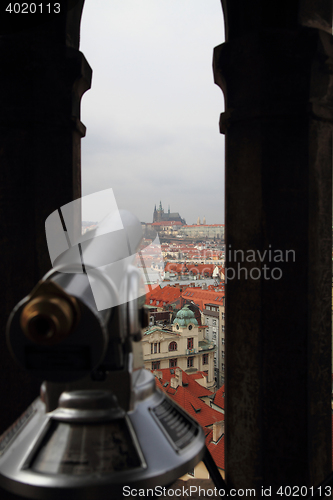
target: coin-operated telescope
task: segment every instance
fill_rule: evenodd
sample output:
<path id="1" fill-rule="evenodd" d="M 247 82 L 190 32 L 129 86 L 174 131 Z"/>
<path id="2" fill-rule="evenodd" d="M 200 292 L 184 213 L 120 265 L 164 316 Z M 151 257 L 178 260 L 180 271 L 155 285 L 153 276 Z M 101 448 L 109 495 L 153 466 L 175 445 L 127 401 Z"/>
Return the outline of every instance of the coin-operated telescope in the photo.
<path id="1" fill-rule="evenodd" d="M 106 499 L 122 497 L 122 487 L 151 488 L 168 485 L 192 468 L 206 455 L 204 434 L 199 425 L 163 393 L 156 389 L 154 375 L 143 368 L 141 344 L 141 328 L 146 326 L 141 273 L 130 261 L 129 256 L 120 260 L 117 235 L 106 240 L 104 235 L 112 233 L 112 219 L 107 222 L 110 231 L 97 230 L 92 233 L 85 249 L 72 247 L 55 261 L 55 266 L 14 309 L 9 319 L 7 333 L 9 350 L 16 361 L 28 371 L 43 380 L 40 396 L 0 439 L 0 486 L 25 497 L 39 499 Z M 138 247 L 141 237 L 141 223 L 129 213 L 121 212 L 123 236 L 129 248 Z M 96 268 L 96 261 L 90 266 L 89 257 L 97 252 L 99 263 L 105 264 L 105 254 L 112 261 L 113 271 L 109 273 L 106 265 Z M 101 310 L 96 304 L 102 302 L 109 306 Z M 102 245 L 99 254 L 96 250 L 99 237 Z"/>

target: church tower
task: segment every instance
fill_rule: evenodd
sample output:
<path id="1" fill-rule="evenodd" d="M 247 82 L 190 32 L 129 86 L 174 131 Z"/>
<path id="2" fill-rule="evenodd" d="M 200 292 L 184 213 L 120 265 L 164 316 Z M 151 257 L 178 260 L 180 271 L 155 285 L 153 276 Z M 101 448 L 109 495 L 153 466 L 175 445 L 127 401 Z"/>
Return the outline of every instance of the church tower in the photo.
<path id="1" fill-rule="evenodd" d="M 160 202 L 159 207 L 157 211 L 157 222 L 161 222 L 163 220 L 163 216 L 164 212 L 161 201 Z"/>

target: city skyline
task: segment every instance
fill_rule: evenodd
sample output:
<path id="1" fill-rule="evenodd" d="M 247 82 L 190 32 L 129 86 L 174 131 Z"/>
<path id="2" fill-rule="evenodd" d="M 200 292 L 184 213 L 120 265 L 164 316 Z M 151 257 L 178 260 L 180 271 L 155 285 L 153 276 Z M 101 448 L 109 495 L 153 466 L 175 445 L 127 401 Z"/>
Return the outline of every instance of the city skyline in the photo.
<path id="1" fill-rule="evenodd" d="M 98 0 L 85 3 L 82 16 L 80 49 L 93 69 L 92 88 L 82 97 L 81 118 L 87 129 L 86 137 L 82 141 L 82 196 L 107 188 L 113 188 L 118 207 L 132 211 L 142 222 L 150 222 L 154 205 L 162 201 L 163 206 L 181 214 L 188 224 L 196 223 L 198 217 L 206 217 L 207 223 L 224 223 L 224 138 L 219 131 L 219 118 L 224 106 L 223 94 L 213 81 L 212 61 L 213 49 L 224 41 L 223 17 L 220 2 L 202 2 L 198 0 L 185 0 L 180 4 L 166 0 L 145 0 L 139 4 L 133 0 L 124 0 L 110 4 Z"/>

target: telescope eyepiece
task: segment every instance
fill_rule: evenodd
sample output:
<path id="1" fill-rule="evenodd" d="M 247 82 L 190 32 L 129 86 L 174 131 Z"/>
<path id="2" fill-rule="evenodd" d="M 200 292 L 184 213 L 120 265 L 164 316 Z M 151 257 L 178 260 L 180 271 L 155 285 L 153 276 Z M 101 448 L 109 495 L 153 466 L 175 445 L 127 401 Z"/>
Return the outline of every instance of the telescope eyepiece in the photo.
<path id="1" fill-rule="evenodd" d="M 20 324 L 24 334 L 29 340 L 41 345 L 53 345 L 59 343 L 71 333 L 77 324 L 79 309 L 77 302 L 74 298 L 65 294 L 59 294 L 60 286 L 55 290 L 40 290 L 44 285 L 40 285 L 37 296 L 35 295 L 31 296 L 22 311 L 20 318 Z"/>
<path id="2" fill-rule="evenodd" d="M 56 330 L 56 325 L 52 317 L 42 314 L 37 313 L 31 316 L 28 320 L 27 324 L 27 328 L 29 331 L 30 337 L 39 338 L 49 339 L 55 334 Z"/>

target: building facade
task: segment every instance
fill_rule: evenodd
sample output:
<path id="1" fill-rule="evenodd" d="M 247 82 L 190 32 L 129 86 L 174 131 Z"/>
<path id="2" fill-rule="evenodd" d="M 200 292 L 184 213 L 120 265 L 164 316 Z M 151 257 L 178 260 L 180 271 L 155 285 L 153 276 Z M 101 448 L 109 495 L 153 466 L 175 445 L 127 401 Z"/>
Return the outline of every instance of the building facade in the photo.
<path id="1" fill-rule="evenodd" d="M 209 303 L 205 304 L 202 314 L 202 322 L 206 327 L 206 338 L 211 341 L 216 345 L 216 349 L 214 353 L 214 366 L 215 376 L 218 388 L 224 384 L 225 380 L 225 316 L 224 297 L 221 305 L 211 304 Z"/>
<path id="2" fill-rule="evenodd" d="M 216 348 L 213 342 L 206 339 L 205 334 L 205 327 L 199 326 L 194 314 L 187 305 L 178 312 L 174 321 L 170 329 L 155 327 L 151 328 L 144 333 L 142 341 L 143 347 L 143 356 L 145 368 L 153 371 L 166 368 L 174 368 L 178 367 L 187 372 L 201 371 L 206 373 L 207 379 L 207 388 L 214 390 L 215 386 L 214 363 L 214 353 Z"/>
<path id="3" fill-rule="evenodd" d="M 224 241 L 224 224 L 202 225 L 195 224 L 197 225 L 188 225 L 184 226 L 179 230 L 179 234 L 185 237 L 197 239 L 201 238 L 205 238 L 218 239 Z"/>

